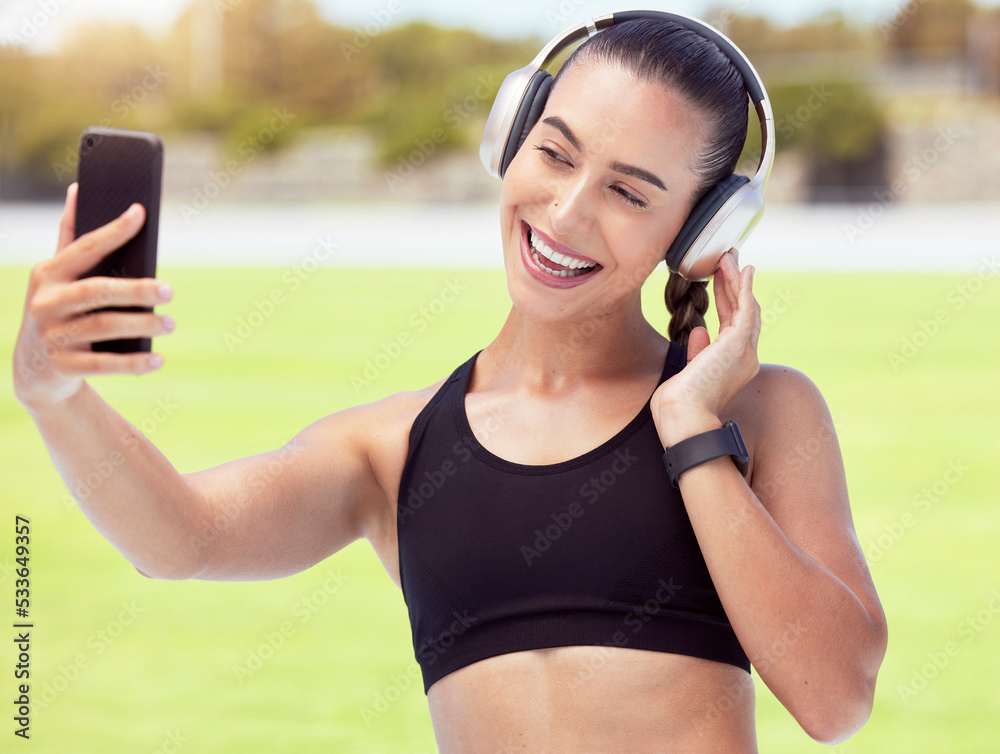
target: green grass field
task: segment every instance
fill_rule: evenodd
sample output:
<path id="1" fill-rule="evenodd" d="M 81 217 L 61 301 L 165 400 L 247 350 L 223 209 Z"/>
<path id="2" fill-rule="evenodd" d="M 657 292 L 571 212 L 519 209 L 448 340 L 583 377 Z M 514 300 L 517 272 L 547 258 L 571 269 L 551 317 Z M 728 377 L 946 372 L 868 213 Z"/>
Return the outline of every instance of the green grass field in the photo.
<path id="1" fill-rule="evenodd" d="M 13 751 L 13 677 L 14 515 L 30 517 L 32 529 L 32 742 L 15 744 L 37 754 L 313 752 L 433 753 L 434 738 L 411 647 L 405 604 L 365 541 L 292 578 L 260 583 L 167 582 L 144 579 L 97 533 L 69 498 L 29 417 L 13 398 L 8 375 L 0 389 L 4 526 L 0 546 L 4 638 L 0 636 L 4 751 Z M 765 319 L 760 359 L 803 370 L 820 387 L 833 413 L 845 459 L 856 526 L 888 615 L 891 645 L 880 675 L 874 716 L 857 736 L 832 749 L 813 743 L 759 682 L 758 735 L 762 752 L 996 752 L 1000 707 L 1000 518 L 996 509 L 1000 360 L 1000 283 L 971 276 L 908 276 L 770 273 L 761 269 L 754 281 Z M 441 379 L 494 337 L 510 308 L 502 271 L 323 269 L 292 285 L 285 269 L 164 269 L 160 275 L 175 285 L 176 334 L 157 342 L 167 365 L 155 375 L 94 380 L 97 390 L 154 441 L 180 471 L 192 471 L 279 446 L 305 425 L 329 413 Z M 27 269 L 7 267 L 0 277 L 0 350 L 9 365 L 26 283 Z M 662 268 L 647 285 L 645 308 L 652 323 L 665 332 Z M 403 334 L 410 338 L 376 375 L 364 368 Z M 254 306 L 277 289 L 285 300 L 266 318 Z M 441 292 L 449 283 L 461 291 L 454 303 L 442 305 Z M 922 334 L 939 309 L 946 314 L 933 337 Z M 261 325 L 243 338 L 239 318 Z M 923 346 L 903 353 L 904 338 Z"/>

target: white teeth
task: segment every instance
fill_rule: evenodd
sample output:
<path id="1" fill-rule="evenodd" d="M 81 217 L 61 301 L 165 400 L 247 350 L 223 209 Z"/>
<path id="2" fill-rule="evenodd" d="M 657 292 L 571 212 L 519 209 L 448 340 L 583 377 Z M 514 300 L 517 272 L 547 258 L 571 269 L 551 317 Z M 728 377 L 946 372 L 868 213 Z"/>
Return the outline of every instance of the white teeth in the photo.
<path id="1" fill-rule="evenodd" d="M 532 255 L 536 262 L 547 271 L 556 276 L 563 277 L 572 277 L 584 274 L 596 268 L 596 264 L 585 263 L 577 259 L 564 255 L 549 248 L 541 238 L 530 230 L 529 237 L 531 246 L 538 252 Z M 557 271 L 544 266 L 539 260 L 539 255 L 552 261 L 557 264 L 570 268 L 570 271 L 561 270 Z"/>

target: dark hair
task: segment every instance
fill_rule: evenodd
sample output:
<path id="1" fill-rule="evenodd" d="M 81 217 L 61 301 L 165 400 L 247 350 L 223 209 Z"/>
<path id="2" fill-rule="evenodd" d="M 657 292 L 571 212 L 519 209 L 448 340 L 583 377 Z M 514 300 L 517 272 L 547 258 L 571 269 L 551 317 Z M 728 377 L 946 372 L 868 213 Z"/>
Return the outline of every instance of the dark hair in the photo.
<path id="1" fill-rule="evenodd" d="M 666 19 L 639 19 L 615 25 L 591 38 L 578 47 L 562 67 L 556 79 L 578 62 L 594 61 L 618 65 L 642 82 L 655 82 L 682 95 L 707 116 L 710 122 L 709 135 L 693 166 L 698 178 L 692 208 L 716 185 L 734 172 L 746 140 L 748 121 L 748 95 L 740 72 L 714 42 L 695 32 Z M 705 326 L 704 316 L 708 309 L 707 282 L 691 282 L 671 272 L 664 294 L 667 308 L 671 315 L 668 331 L 669 339 L 685 347 L 693 327 Z"/>

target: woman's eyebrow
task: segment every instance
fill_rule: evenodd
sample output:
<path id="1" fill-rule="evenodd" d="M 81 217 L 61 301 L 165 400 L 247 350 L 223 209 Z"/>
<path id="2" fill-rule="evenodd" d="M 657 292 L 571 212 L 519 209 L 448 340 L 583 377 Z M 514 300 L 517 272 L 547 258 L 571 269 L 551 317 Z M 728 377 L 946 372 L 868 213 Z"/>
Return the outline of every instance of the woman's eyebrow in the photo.
<path id="1" fill-rule="evenodd" d="M 583 151 L 579 141 L 566 123 L 559 116 L 554 116 L 543 119 L 543 123 L 550 125 L 558 129 L 571 144 L 579 151 Z"/>
<path id="2" fill-rule="evenodd" d="M 616 161 L 610 164 L 611 169 L 615 171 L 644 181 L 664 191 L 668 191 L 666 187 L 663 183 L 657 176 L 646 170 L 641 168 Z"/>
<path id="3" fill-rule="evenodd" d="M 615 171 L 644 181 L 661 190 L 667 191 L 666 186 L 656 175 L 642 168 L 615 161 L 610 164 L 610 168 Z M 584 151 L 579 140 L 563 119 L 557 116 L 546 117 L 542 122 L 559 130 L 568 141 L 579 151 Z"/>

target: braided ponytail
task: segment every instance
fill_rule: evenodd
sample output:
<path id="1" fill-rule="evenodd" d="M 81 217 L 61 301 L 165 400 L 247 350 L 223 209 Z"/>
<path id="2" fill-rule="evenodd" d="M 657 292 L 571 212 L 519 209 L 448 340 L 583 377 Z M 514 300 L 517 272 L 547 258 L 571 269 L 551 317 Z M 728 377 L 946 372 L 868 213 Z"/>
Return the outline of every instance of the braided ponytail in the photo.
<path id="1" fill-rule="evenodd" d="M 706 326 L 705 315 L 709 308 L 708 281 L 692 282 L 675 273 L 670 273 L 664 295 L 667 309 L 671 316 L 668 327 L 669 340 L 687 348 L 689 335 L 695 327 Z"/>

